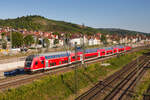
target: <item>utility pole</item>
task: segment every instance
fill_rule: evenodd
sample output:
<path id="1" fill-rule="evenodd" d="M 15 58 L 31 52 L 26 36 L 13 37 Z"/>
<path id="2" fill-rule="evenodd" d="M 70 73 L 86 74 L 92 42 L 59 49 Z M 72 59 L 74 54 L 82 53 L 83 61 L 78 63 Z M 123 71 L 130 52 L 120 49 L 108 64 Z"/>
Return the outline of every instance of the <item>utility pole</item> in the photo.
<path id="1" fill-rule="evenodd" d="M 75 94 L 75 98 L 77 98 L 78 94 L 77 90 L 78 92 L 78 80 L 77 71 L 78 67 L 77 69 L 78 65 L 76 63 L 75 65 L 75 70 L 74 75 L 75 73 L 74 77 L 75 83 L 75 91 L 74 89 Z M 75 61 L 77 61 L 77 42 L 75 42 Z"/>
<path id="2" fill-rule="evenodd" d="M 67 51 L 69 51 L 69 40 L 70 34 L 69 32 L 67 38 L 66 36 L 67 47 Z M 69 36 L 69 37 L 68 38 L 68 36 Z"/>
<path id="3" fill-rule="evenodd" d="M 69 46 L 67 45 L 68 39 L 68 37 L 66 36 L 66 32 L 63 40 L 64 40 L 64 48 L 67 53 L 69 53 L 69 48 L 68 50 Z"/>
<path id="4" fill-rule="evenodd" d="M 38 48 L 37 48 L 39 40 L 37 35 L 36 37 L 36 55 L 38 55 Z"/>
<path id="5" fill-rule="evenodd" d="M 82 26 L 82 31 L 83 29 L 82 33 L 83 41 L 83 48 L 82 46 L 83 50 L 83 56 L 82 65 L 85 69 L 85 48 L 84 39 L 85 35 L 84 37 L 84 31 L 83 33 L 84 29 L 84 23 Z"/>
<path id="6" fill-rule="evenodd" d="M 11 55 L 12 47 L 12 34 L 13 30 L 11 30 L 10 33 L 10 53 Z"/>

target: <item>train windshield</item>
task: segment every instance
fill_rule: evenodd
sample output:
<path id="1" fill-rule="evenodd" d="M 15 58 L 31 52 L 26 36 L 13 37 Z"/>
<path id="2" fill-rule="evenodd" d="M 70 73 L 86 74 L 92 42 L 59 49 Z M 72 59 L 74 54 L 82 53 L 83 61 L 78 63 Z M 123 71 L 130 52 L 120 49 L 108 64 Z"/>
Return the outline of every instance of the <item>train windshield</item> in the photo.
<path id="1" fill-rule="evenodd" d="M 30 67 L 32 63 L 33 59 L 35 56 L 33 55 L 31 55 L 27 57 L 25 63 L 25 67 Z"/>

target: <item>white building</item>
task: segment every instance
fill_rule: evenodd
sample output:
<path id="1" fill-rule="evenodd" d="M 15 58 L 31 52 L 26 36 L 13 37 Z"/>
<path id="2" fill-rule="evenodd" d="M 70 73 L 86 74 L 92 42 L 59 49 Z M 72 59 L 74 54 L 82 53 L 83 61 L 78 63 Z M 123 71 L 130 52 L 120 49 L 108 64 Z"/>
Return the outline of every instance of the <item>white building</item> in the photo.
<path id="1" fill-rule="evenodd" d="M 49 46 L 51 49 L 54 45 L 54 39 L 49 39 L 50 44 Z"/>
<path id="2" fill-rule="evenodd" d="M 64 44 L 64 40 L 61 40 L 60 38 L 59 42 L 59 46 L 63 46 Z"/>
<path id="3" fill-rule="evenodd" d="M 77 45 L 81 45 L 82 41 L 83 41 L 82 38 L 75 38 L 70 40 L 70 44 L 73 46 L 74 46 L 76 41 Z"/>
<path id="4" fill-rule="evenodd" d="M 100 40 L 96 38 L 92 38 L 88 40 L 88 45 L 91 45 L 89 46 L 94 45 L 99 45 L 100 44 Z"/>

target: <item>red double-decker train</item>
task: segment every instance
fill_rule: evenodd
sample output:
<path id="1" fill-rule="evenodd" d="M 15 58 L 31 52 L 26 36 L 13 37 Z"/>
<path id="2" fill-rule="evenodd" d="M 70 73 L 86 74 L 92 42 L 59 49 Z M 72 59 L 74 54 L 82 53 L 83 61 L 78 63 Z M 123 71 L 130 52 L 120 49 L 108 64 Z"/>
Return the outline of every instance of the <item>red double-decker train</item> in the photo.
<path id="1" fill-rule="evenodd" d="M 65 52 L 58 52 L 48 53 L 37 55 L 31 55 L 26 58 L 25 63 L 24 70 L 28 72 L 31 72 L 42 71 L 55 68 L 64 66 L 69 64 L 73 64 L 71 63 L 75 62 L 75 53 L 74 51 L 70 52 L 72 51 L 67 51 Z M 86 49 L 84 55 L 84 59 L 85 61 L 93 59 L 102 57 L 107 56 L 114 55 L 119 53 L 123 53 L 128 51 L 132 49 L 131 48 L 130 46 L 115 46 L 113 47 L 98 48 L 90 49 Z M 77 53 L 77 61 L 82 61 L 83 59 L 83 52 L 84 51 L 80 50 Z"/>

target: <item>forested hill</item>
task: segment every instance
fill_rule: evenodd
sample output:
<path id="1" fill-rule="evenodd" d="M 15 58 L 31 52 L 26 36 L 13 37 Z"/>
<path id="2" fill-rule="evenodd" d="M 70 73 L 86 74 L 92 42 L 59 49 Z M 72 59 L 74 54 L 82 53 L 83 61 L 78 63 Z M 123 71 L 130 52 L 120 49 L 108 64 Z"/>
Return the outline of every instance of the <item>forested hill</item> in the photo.
<path id="1" fill-rule="evenodd" d="M 127 35 L 132 35 L 141 34 L 150 35 L 150 33 L 147 33 L 135 31 L 122 29 L 114 28 L 96 28 L 99 30 L 105 33 L 114 34 Z"/>
<path id="2" fill-rule="evenodd" d="M 0 20 L 0 27 L 7 26 L 11 26 L 11 27 L 16 29 L 18 28 L 30 30 L 34 30 L 49 31 L 67 32 L 79 32 L 84 31 L 80 29 L 82 28 L 81 25 L 79 25 L 75 24 L 62 21 L 57 21 L 45 18 L 41 16 L 35 15 L 32 16 L 27 16 L 19 17 L 15 19 L 10 19 Z M 94 33 L 98 32 L 99 30 L 93 28 L 87 27 L 83 30 L 86 31 Z"/>
<path id="3" fill-rule="evenodd" d="M 138 33 L 143 34 L 142 32 L 131 31 L 127 30 L 117 29 L 109 29 L 105 28 L 107 29 L 101 28 L 98 29 L 94 28 L 85 26 L 83 30 L 82 26 L 77 24 L 65 22 L 63 21 L 59 21 L 48 19 L 44 17 L 37 15 L 33 15 L 31 16 L 26 16 L 20 17 L 13 19 L 6 19 L 2 20 L 1 18 L 0 23 L 0 27 L 4 27 L 7 26 L 17 29 L 23 29 L 32 30 L 49 31 L 66 32 L 73 32 L 71 33 L 78 32 L 83 32 L 87 34 L 91 35 L 98 32 L 102 33 L 117 34 L 133 34 L 133 35 Z"/>

